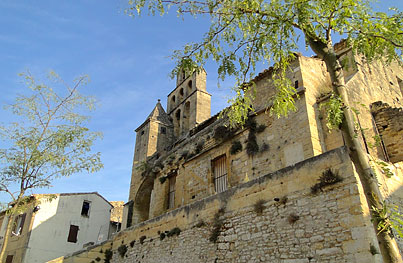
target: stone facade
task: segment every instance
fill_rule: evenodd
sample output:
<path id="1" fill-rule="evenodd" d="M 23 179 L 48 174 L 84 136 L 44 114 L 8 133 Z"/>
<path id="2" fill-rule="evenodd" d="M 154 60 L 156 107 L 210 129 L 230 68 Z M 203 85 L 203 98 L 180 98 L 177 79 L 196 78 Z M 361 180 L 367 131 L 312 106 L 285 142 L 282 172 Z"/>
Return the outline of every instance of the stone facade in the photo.
<path id="1" fill-rule="evenodd" d="M 368 205 L 359 177 L 344 145 L 343 134 L 337 129 L 329 130 L 326 124 L 326 104 L 330 97 L 331 83 L 324 63 L 317 58 L 298 55 L 286 74 L 296 89 L 295 104 L 298 110 L 281 119 L 266 113 L 276 90 L 271 79 L 272 69 L 265 70 L 253 79 L 254 89 L 246 94 L 251 98 L 255 111 L 243 127 L 229 128 L 227 118 L 210 117 L 210 98 L 205 88 L 205 72 L 178 76 L 177 87 L 169 94 L 166 114 L 159 102 L 146 121 L 138 128 L 129 199 L 124 208 L 123 231 L 101 246 L 92 248 L 52 262 L 90 262 L 105 258 L 105 251 L 113 251 L 111 262 L 382 262 Z M 353 55 L 348 47 L 340 43 L 337 48 L 344 67 L 347 90 L 356 115 L 357 134 L 377 173 L 383 196 L 389 202 L 401 205 L 403 198 L 402 162 L 390 163 L 383 147 L 376 143 L 378 138 L 377 119 L 371 112 L 370 105 L 380 100 L 394 107 L 402 107 L 403 97 L 401 88 L 402 68 L 394 62 L 388 66 L 378 61 L 368 65 L 358 56 Z M 323 187 L 318 183 L 325 173 L 336 175 L 335 184 Z M 396 121 L 386 117 L 385 122 Z M 401 130 L 394 136 L 403 136 Z M 401 250 L 403 244 L 398 240 Z"/>

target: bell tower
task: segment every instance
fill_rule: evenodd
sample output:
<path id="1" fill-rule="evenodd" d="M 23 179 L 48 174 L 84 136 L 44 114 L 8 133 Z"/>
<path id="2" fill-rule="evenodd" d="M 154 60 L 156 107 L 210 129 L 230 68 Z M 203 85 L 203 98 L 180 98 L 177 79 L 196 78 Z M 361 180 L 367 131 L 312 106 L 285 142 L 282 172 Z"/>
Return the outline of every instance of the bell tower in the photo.
<path id="1" fill-rule="evenodd" d="M 203 68 L 198 72 L 194 72 L 188 76 L 184 71 L 177 75 L 176 88 L 168 95 L 167 108 L 167 114 L 171 117 L 174 129 L 174 137 L 177 139 L 202 122 L 211 117 L 211 95 L 206 90 L 206 73 Z"/>

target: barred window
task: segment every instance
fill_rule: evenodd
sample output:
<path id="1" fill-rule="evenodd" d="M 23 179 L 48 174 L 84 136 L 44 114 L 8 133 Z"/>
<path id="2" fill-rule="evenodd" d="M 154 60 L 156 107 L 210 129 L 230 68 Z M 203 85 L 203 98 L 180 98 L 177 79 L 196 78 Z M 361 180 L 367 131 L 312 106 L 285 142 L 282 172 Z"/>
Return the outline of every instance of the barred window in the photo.
<path id="1" fill-rule="evenodd" d="M 228 189 L 228 185 L 227 180 L 228 182 L 227 176 L 226 157 L 227 156 L 223 155 L 216 158 L 212 161 L 212 167 L 214 183 L 216 193 L 219 193 L 227 190 Z"/>

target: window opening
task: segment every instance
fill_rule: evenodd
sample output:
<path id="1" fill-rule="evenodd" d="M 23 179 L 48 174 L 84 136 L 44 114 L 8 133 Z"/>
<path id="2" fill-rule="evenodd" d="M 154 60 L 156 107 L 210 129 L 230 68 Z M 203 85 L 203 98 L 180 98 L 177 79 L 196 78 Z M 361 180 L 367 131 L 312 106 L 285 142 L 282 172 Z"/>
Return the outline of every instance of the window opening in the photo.
<path id="1" fill-rule="evenodd" d="M 7 255 L 6 262 L 7 263 L 12 263 L 13 261 L 13 255 Z"/>
<path id="2" fill-rule="evenodd" d="M 171 174 L 170 173 L 168 180 L 169 178 L 169 184 L 168 201 L 168 209 L 173 209 L 175 206 L 175 193 L 176 181 L 177 173 L 175 172 Z"/>
<path id="3" fill-rule="evenodd" d="M 161 127 L 161 134 L 166 134 L 166 128 L 165 127 Z"/>
<path id="4" fill-rule="evenodd" d="M 128 227 L 130 227 L 132 224 L 133 210 L 134 206 L 134 202 L 132 201 L 130 201 L 128 208 L 127 226 Z"/>
<path id="5" fill-rule="evenodd" d="M 84 201 L 82 206 L 81 215 L 85 217 L 89 217 L 90 203 L 89 201 Z"/>
<path id="6" fill-rule="evenodd" d="M 141 133 L 141 135 L 144 135 L 144 130 L 142 130 Z"/>
<path id="7" fill-rule="evenodd" d="M 26 217 L 26 214 L 24 213 L 19 215 L 15 218 L 13 227 L 12 232 L 13 235 L 20 235 L 22 232 Z"/>
<path id="8" fill-rule="evenodd" d="M 192 81 L 191 79 L 188 83 L 188 88 L 190 92 L 192 89 Z"/>
<path id="9" fill-rule="evenodd" d="M 294 88 L 297 89 L 298 89 L 299 85 L 298 80 L 296 80 L 294 84 Z"/>
<path id="10" fill-rule="evenodd" d="M 182 97 L 184 95 L 184 91 L 183 88 L 181 88 L 179 93 Z"/>
<path id="11" fill-rule="evenodd" d="M 228 189 L 226 159 L 226 157 L 227 156 L 223 155 L 218 157 L 212 161 L 212 167 L 214 180 L 214 184 L 216 193 L 220 193 L 227 190 Z"/>
<path id="12" fill-rule="evenodd" d="M 77 242 L 77 238 L 79 229 L 79 227 L 75 225 L 70 225 L 70 227 L 67 241 L 72 243 L 76 243 Z"/>

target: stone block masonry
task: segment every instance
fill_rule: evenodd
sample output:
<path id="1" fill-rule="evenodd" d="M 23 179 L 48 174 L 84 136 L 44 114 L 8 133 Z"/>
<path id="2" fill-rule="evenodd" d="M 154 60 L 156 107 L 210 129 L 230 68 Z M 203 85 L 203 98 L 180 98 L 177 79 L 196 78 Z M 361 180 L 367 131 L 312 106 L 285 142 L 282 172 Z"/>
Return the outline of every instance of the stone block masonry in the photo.
<path id="1" fill-rule="evenodd" d="M 376 253 L 379 249 L 362 188 L 352 163 L 345 148 L 340 148 L 303 161 L 291 166 L 236 186 L 222 193 L 214 195 L 146 221 L 122 231 L 109 242 L 55 262 L 75 263 L 80 262 L 97 262 L 90 255 L 101 255 L 104 261 L 105 251 L 111 249 L 112 255 L 111 263 L 138 262 L 294 262 L 382 262 L 381 256 Z M 311 193 L 311 187 L 319 182 L 319 178 L 328 169 L 342 177 L 342 181 L 328 186 L 322 186 L 316 194 Z M 166 231 L 170 231 L 176 227 L 180 228 L 180 233 L 168 237 Z M 210 241 L 216 233 L 216 242 Z"/>
<path id="2" fill-rule="evenodd" d="M 385 103 L 380 102 L 376 102 L 371 105 L 371 110 L 373 115 L 375 119 L 376 125 L 389 158 L 392 163 L 403 161 L 403 108 L 394 108 Z"/>

